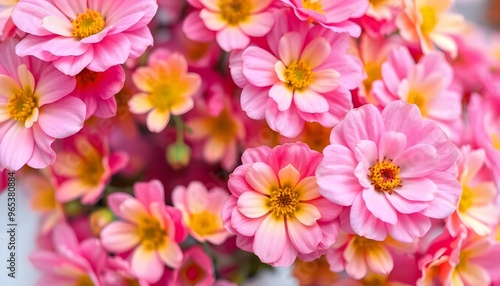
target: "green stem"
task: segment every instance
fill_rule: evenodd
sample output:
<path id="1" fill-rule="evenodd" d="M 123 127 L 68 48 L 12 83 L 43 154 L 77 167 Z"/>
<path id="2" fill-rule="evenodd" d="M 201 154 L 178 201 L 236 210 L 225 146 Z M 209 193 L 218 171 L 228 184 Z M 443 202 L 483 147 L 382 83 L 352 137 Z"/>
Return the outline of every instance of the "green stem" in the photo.
<path id="1" fill-rule="evenodd" d="M 176 143 L 184 143 L 184 135 L 185 125 L 183 121 L 180 116 L 174 116 L 172 117 L 176 127 L 176 133 L 177 137 L 176 139 Z"/>

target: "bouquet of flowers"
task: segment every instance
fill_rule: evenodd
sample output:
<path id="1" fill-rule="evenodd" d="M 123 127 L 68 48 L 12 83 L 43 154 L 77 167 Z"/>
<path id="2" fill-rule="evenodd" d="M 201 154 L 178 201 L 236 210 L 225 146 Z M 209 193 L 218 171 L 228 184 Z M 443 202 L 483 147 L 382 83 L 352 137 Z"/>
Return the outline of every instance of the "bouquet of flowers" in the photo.
<path id="1" fill-rule="evenodd" d="M 36 250 L 29 259 L 42 273 L 38 285 L 116 286 L 137 285 L 241 285 L 258 273 L 282 266 L 292 268 L 293 279 L 301 285 L 500 285 L 500 40 L 500 36 L 467 23 L 461 15 L 450 12 L 453 0 L 0 0 L 0 150 L 1 189 L 5 188 L 14 174 L 31 197 L 32 207 L 42 215 Z"/>

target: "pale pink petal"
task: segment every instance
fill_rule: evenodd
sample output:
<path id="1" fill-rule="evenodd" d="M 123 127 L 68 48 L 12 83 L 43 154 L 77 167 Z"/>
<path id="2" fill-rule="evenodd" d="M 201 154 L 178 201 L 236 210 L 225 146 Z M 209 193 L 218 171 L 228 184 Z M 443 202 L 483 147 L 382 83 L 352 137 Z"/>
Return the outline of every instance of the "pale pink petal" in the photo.
<path id="1" fill-rule="evenodd" d="M 35 93 L 40 97 L 39 105 L 41 106 L 52 103 L 61 99 L 70 93 L 74 90 L 76 85 L 76 81 L 74 77 L 68 76 L 63 74 L 57 69 L 52 66 L 47 66 L 43 68 L 43 69 L 36 83 Z"/>
<path id="2" fill-rule="evenodd" d="M 284 245 L 284 250 L 282 256 L 277 260 L 274 263 L 270 264 L 276 267 L 282 266 L 283 267 L 288 267 L 294 263 L 297 257 L 298 252 L 291 241 L 290 240 L 289 236 L 286 236 L 286 241 Z M 248 250 L 252 252 L 252 249 Z"/>
<path id="3" fill-rule="evenodd" d="M 246 149 L 243 154 L 241 159 L 243 164 L 248 164 L 258 162 L 267 161 L 267 157 L 271 150 L 272 149 L 267 146 L 258 146 L 260 147 Z"/>
<path id="4" fill-rule="evenodd" d="M 397 211 L 401 213 L 406 214 L 416 213 L 421 211 L 428 207 L 429 204 L 427 202 L 415 201 L 409 200 L 400 195 L 396 192 L 391 193 L 393 194 L 385 194 L 387 199 L 390 203 Z"/>
<path id="5" fill-rule="evenodd" d="M 49 40 L 42 44 L 41 49 L 50 53 L 57 56 L 80 56 L 87 52 L 90 49 L 92 49 L 91 45 L 82 43 L 75 38 L 69 37 L 58 36 Z"/>
<path id="6" fill-rule="evenodd" d="M 393 190 L 404 198 L 413 201 L 418 201 L 427 202 L 433 200 L 438 192 L 438 189 L 435 183 L 429 179 L 425 178 L 413 178 L 409 179 L 404 179 L 402 183 L 402 187 L 396 188 Z"/>
<path id="7" fill-rule="evenodd" d="M 329 105 L 325 97 L 310 89 L 305 89 L 303 90 L 295 90 L 293 99 L 297 109 L 303 112 L 312 113 L 321 113 L 329 111 Z"/>
<path id="8" fill-rule="evenodd" d="M 4 75 L 0 75 L 0 96 L 6 99 L 10 98 L 10 96 L 14 94 L 18 91 L 22 89 L 21 88 L 16 81 L 15 81 L 10 77 Z"/>
<path id="9" fill-rule="evenodd" d="M 371 249 L 367 251 L 366 260 L 368 267 L 373 271 L 377 273 L 384 274 L 389 274 L 393 270 L 394 266 L 394 262 L 391 254 L 385 247 L 381 246 L 377 247 Z"/>
<path id="10" fill-rule="evenodd" d="M 170 115 L 169 111 L 165 111 L 161 112 L 157 109 L 153 109 L 152 111 L 148 113 L 146 121 L 148 129 L 152 132 L 157 133 L 163 131 L 166 127 L 170 119 Z"/>
<path id="11" fill-rule="evenodd" d="M 467 285 L 489 285 L 491 282 L 490 274 L 483 268 L 473 263 L 467 263 L 467 267 L 463 267 L 465 268 L 463 270 L 459 272 L 461 277 Z"/>
<path id="12" fill-rule="evenodd" d="M 300 178 L 300 173 L 291 165 L 293 164 L 289 164 L 282 169 L 281 169 L 278 173 L 279 182 L 281 187 L 289 187 L 293 189 L 297 184 Z"/>
<path id="13" fill-rule="evenodd" d="M 354 150 L 354 155 L 355 153 L 356 158 L 360 163 L 364 163 L 364 167 L 368 168 L 374 165 L 378 158 L 377 149 L 377 145 L 373 141 L 367 140 L 360 140 L 356 146 Z M 361 180 L 361 176 L 366 178 L 369 171 L 364 169 L 362 174 L 355 174 Z M 357 173 L 358 169 L 357 167 L 356 172 Z M 368 186 L 363 186 L 366 187 Z"/>
<path id="14" fill-rule="evenodd" d="M 431 222 L 429 218 L 419 213 L 418 213 L 408 215 L 402 214 L 398 214 L 398 223 L 394 225 L 387 224 L 387 228 L 390 235 L 395 239 L 402 242 L 413 242 L 416 238 L 421 237 L 426 234 L 429 230 L 431 226 Z"/>
<path id="15" fill-rule="evenodd" d="M 279 259 L 283 254 L 285 250 L 285 244 L 287 239 L 287 235 L 285 225 L 285 221 L 282 219 L 277 219 L 273 216 L 269 214 L 262 222 L 256 231 L 255 238 L 253 246 L 253 252 L 260 258 L 262 262 L 267 263 L 272 263 Z"/>
<path id="16" fill-rule="evenodd" d="M 167 241 L 167 242 L 162 245 L 162 246 L 158 248 L 158 254 L 162 261 L 168 266 L 174 268 L 178 268 L 182 263 L 183 257 L 183 253 L 179 246 L 179 245 L 172 241 Z"/>
<path id="17" fill-rule="evenodd" d="M 279 110 L 281 111 L 285 111 L 289 109 L 291 105 L 293 97 L 294 97 L 294 92 L 288 88 L 286 84 L 282 82 L 281 82 L 274 84 L 269 91 L 269 97 L 271 97 L 277 104 Z"/>
<path id="18" fill-rule="evenodd" d="M 266 214 L 270 211 L 268 204 L 269 204 L 269 198 L 266 196 L 256 192 L 244 192 L 238 199 L 238 207 L 240 212 L 249 218 L 258 218 Z"/>
<path id="19" fill-rule="evenodd" d="M 258 47 L 253 46 L 246 48 L 242 55 L 243 67 L 243 73 L 249 82 L 254 85 L 259 87 L 263 87 L 270 86 L 280 81 L 279 80 L 274 69 L 275 65 L 279 60 L 277 58 L 267 51 Z"/>
<path id="20" fill-rule="evenodd" d="M 42 21 L 41 26 L 47 30 L 48 31 L 58 35 L 68 37 L 72 37 L 73 27 L 71 24 L 71 22 L 66 19 L 64 19 L 54 16 L 48 16 L 42 19 Z"/>
<path id="21" fill-rule="evenodd" d="M 387 224 L 380 220 L 375 217 L 366 207 L 365 203 L 361 194 L 359 194 L 355 199 L 350 210 L 350 224 L 352 228 L 358 235 L 367 237 L 367 238 L 381 241 L 385 239 L 387 235 L 387 228 L 391 224 Z"/>
<path id="22" fill-rule="evenodd" d="M 212 11 L 219 12 L 220 10 L 219 6 L 216 3 L 216 1 L 210 0 L 199 0 L 200 3 L 204 6 Z"/>
<path id="23" fill-rule="evenodd" d="M 55 138 L 65 138 L 78 132 L 83 126 L 85 118 L 85 105 L 80 99 L 73 97 L 66 97 L 51 104 L 45 105 L 40 108 L 40 114 L 38 119 L 38 123 L 43 131 L 48 135 Z"/>
<path id="24" fill-rule="evenodd" d="M 207 29 L 204 23 L 201 19 L 198 12 L 191 12 L 185 19 L 182 24 L 182 28 L 184 33 L 185 33 L 186 37 L 194 41 L 203 42 L 207 42 L 211 41 L 215 37 L 215 33 L 211 30 Z"/>
<path id="25" fill-rule="evenodd" d="M 251 84 L 247 84 L 243 89 L 241 95 L 240 101 L 242 110 L 245 111 L 248 116 L 249 117 L 257 120 L 264 119 L 266 110 L 267 102 L 269 99 L 269 90 L 264 88 L 257 87 Z"/>
<path id="26" fill-rule="evenodd" d="M 129 250 L 138 244 L 140 240 L 139 236 L 137 234 L 137 227 L 125 222 L 117 221 L 111 223 L 103 228 L 100 233 L 100 238 L 103 245 L 108 251 L 115 253 L 122 253 Z"/>
<path id="27" fill-rule="evenodd" d="M 93 57 L 92 61 L 88 64 L 87 69 L 97 72 L 101 72 L 106 70 L 111 67 L 116 65 L 125 63 L 129 56 L 131 48 L 131 44 L 129 40 L 125 35 L 121 34 L 117 34 L 113 35 L 109 35 L 102 40 L 98 45 L 93 45 Z"/>
<path id="28" fill-rule="evenodd" d="M 309 67 L 313 69 L 320 65 L 327 59 L 331 52 L 331 47 L 327 41 L 323 36 L 318 38 L 314 39 L 310 42 L 308 44 L 304 49 L 300 57 L 300 60 L 308 64 Z"/>
<path id="29" fill-rule="evenodd" d="M 226 143 L 223 142 L 216 138 L 212 137 L 210 137 L 206 142 L 203 148 L 203 154 L 204 158 L 207 162 L 214 163 L 219 161 L 224 157 L 224 153 L 227 151 L 226 147 Z"/>
<path id="30" fill-rule="evenodd" d="M 245 178 L 247 182 L 254 190 L 259 192 L 265 195 L 269 195 L 271 191 L 274 187 L 278 187 L 278 179 L 275 174 L 273 169 L 268 165 L 264 163 L 260 162 L 256 162 L 249 167 L 245 175 Z"/>
<path id="31" fill-rule="evenodd" d="M 149 207 L 154 202 L 161 204 L 165 204 L 165 192 L 163 186 L 161 182 L 157 180 L 152 180 L 149 182 L 139 182 L 134 184 L 134 194 L 137 199 L 145 206 Z"/>
<path id="32" fill-rule="evenodd" d="M 23 64 L 18 66 L 17 73 L 23 90 L 29 90 L 33 91 L 35 87 L 35 79 L 32 73 L 30 72 L 25 64 Z"/>
<path id="33" fill-rule="evenodd" d="M 154 283 L 158 281 L 162 275 L 164 271 L 164 266 L 155 251 L 146 249 L 143 245 L 139 245 L 135 250 L 132 255 L 131 262 L 131 268 L 137 276 L 151 283 Z"/>
<path id="34" fill-rule="evenodd" d="M 316 207 L 319 211 L 320 212 L 320 216 L 319 221 L 331 221 L 337 218 L 343 209 L 343 207 L 333 203 L 326 199 L 322 197 L 309 201 L 306 202 Z"/>
<path id="35" fill-rule="evenodd" d="M 149 216 L 149 214 L 147 210 L 144 205 L 141 204 L 138 200 L 134 199 L 127 199 L 120 204 L 119 208 L 122 218 L 128 221 L 138 223 L 144 218 Z"/>
<path id="36" fill-rule="evenodd" d="M 89 188 L 89 187 L 79 180 L 67 180 L 58 187 L 56 191 L 56 199 L 60 202 L 67 202 L 75 199 L 82 196 Z"/>
<path id="37" fill-rule="evenodd" d="M 117 192 L 112 194 L 108 196 L 107 200 L 107 204 L 111 211 L 121 218 L 124 218 L 123 215 L 120 210 L 120 205 L 125 201 L 129 199 L 133 199 L 133 198 L 130 194 L 126 193 Z"/>
<path id="38" fill-rule="evenodd" d="M 145 52 L 147 48 L 153 45 L 153 37 L 147 25 L 138 29 L 131 31 L 124 32 L 124 34 L 128 39 L 130 43 L 133 43 L 130 48 L 130 52 L 129 57 L 132 58 L 137 58 L 141 56 Z"/>
<path id="39" fill-rule="evenodd" d="M 135 95 L 128 101 L 128 105 L 131 112 L 135 114 L 142 114 L 147 112 L 151 110 L 153 107 L 149 99 L 149 95 L 145 93 L 139 93 Z"/>
<path id="40" fill-rule="evenodd" d="M 320 227 L 316 224 L 309 226 L 304 225 L 298 220 L 293 218 L 287 220 L 286 224 L 287 226 L 288 236 L 290 240 L 297 250 L 301 253 L 310 253 L 314 251 L 317 247 L 319 243 L 322 238 L 322 233 Z"/>
<path id="41" fill-rule="evenodd" d="M 343 134 L 347 144 L 353 151 L 360 140 L 370 140 L 374 142 L 379 142 L 381 135 L 385 133 L 384 122 L 382 121 L 382 117 L 379 110 L 373 105 L 364 105 L 359 108 L 351 110 L 345 117 L 343 128 Z"/>
<path id="42" fill-rule="evenodd" d="M 401 133 L 393 131 L 388 131 L 382 135 L 379 145 L 378 156 L 379 159 L 382 160 L 385 158 L 393 159 L 405 150 L 407 145 L 407 139 L 405 135 Z"/>
<path id="43" fill-rule="evenodd" d="M 295 186 L 295 190 L 299 193 L 299 195 L 298 199 L 301 201 L 306 201 L 310 200 L 315 199 L 321 196 L 319 192 L 319 188 L 316 181 L 316 177 L 312 176 L 303 179 Z"/>
<path id="44" fill-rule="evenodd" d="M 289 66 L 293 61 L 298 61 L 299 59 L 300 53 L 302 49 L 302 44 L 303 42 L 302 37 L 299 32 L 288 32 L 280 39 L 279 44 L 279 56 L 281 60 L 285 66 Z"/>
<path id="45" fill-rule="evenodd" d="M 57 59 L 53 59 L 53 63 L 56 68 L 62 72 L 67 75 L 74 76 L 81 72 L 81 71 L 91 63 L 94 58 L 94 52 L 93 48 L 89 48 L 86 52 L 81 55 L 77 56 L 72 56 L 58 57 Z"/>
<path id="46" fill-rule="evenodd" d="M 219 45 L 224 51 L 229 52 L 236 49 L 243 49 L 248 46 L 250 42 L 250 38 L 246 35 L 237 27 L 227 26 L 216 34 L 216 40 Z"/>
<path id="47" fill-rule="evenodd" d="M 9 170 L 17 171 L 27 163 L 33 155 L 35 142 L 34 141 L 32 129 L 27 129 L 19 123 L 15 123 L 6 133 L 3 138 L 0 139 L 0 166 Z"/>
<path id="48" fill-rule="evenodd" d="M 228 23 L 222 20 L 222 19 L 218 13 L 214 13 L 206 9 L 202 9 L 199 15 L 202 20 L 207 28 L 213 31 L 219 31 L 226 27 Z"/>
<path id="49" fill-rule="evenodd" d="M 270 215 L 259 217 L 260 218 L 251 219 L 243 215 L 238 209 L 239 208 L 234 208 L 231 213 L 231 219 L 230 217 L 231 226 L 240 234 L 244 236 L 254 236 L 258 228 L 264 220 L 266 218 L 272 215 Z"/>
<path id="50" fill-rule="evenodd" d="M 403 179 L 408 178 L 424 176 L 436 168 L 437 164 L 438 166 L 439 158 L 436 148 L 428 144 L 418 144 L 408 148 L 397 156 L 394 159 L 393 163 L 401 168 L 400 175 Z"/>
<path id="51" fill-rule="evenodd" d="M 87 1 L 81 0 L 72 0 L 68 1 L 62 0 L 53 0 L 53 4 L 70 19 L 76 19 L 78 13 L 83 13 L 86 11 L 87 5 Z"/>
<path id="52" fill-rule="evenodd" d="M 171 113 L 174 115 L 178 115 L 176 116 L 182 115 L 193 109 L 194 105 L 194 101 L 192 98 L 188 98 L 186 99 L 176 103 L 171 106 Z M 198 85 L 193 85 L 196 86 L 200 86 Z"/>
<path id="53" fill-rule="evenodd" d="M 335 70 L 331 69 L 324 69 L 326 70 L 321 70 L 313 72 L 313 80 L 309 87 L 313 90 L 319 93 L 325 93 L 330 92 L 334 90 L 339 86 L 340 82 L 340 73 Z"/>
<path id="54" fill-rule="evenodd" d="M 271 29 L 274 24 L 274 18 L 272 14 L 268 12 L 257 14 L 252 15 L 248 21 L 243 22 L 239 24 L 240 29 L 246 34 L 253 37 L 262 37 L 266 35 Z"/>
<path id="55" fill-rule="evenodd" d="M 382 112 L 383 119 L 387 131 L 396 131 L 407 135 L 410 134 L 419 134 L 422 129 L 422 118 L 419 110 L 417 106 L 409 104 L 403 101 L 394 101 L 387 105 Z M 401 120 L 401 118 L 405 118 L 405 120 Z"/>
<path id="56" fill-rule="evenodd" d="M 321 219 L 321 214 L 319 210 L 317 209 L 315 205 L 310 204 L 306 203 L 300 203 L 295 213 L 295 218 L 302 224 L 306 226 L 310 226 L 315 225 L 317 220 Z"/>
<path id="57" fill-rule="evenodd" d="M 31 167 L 39 169 L 44 168 L 50 165 L 55 161 L 56 157 L 56 153 L 52 150 L 51 146 L 55 139 L 45 134 L 38 125 L 34 125 L 32 131 L 33 129 L 33 134 L 35 141 L 35 146 L 33 154 L 27 164 Z"/>
<path id="58" fill-rule="evenodd" d="M 356 279 L 361 279 L 366 275 L 367 271 L 367 264 L 365 260 L 363 255 L 356 253 L 354 249 L 351 251 L 349 251 L 350 249 L 355 247 L 350 247 L 350 243 L 349 245 L 344 252 L 344 258 L 346 261 L 345 265 L 345 269 L 348 275 L 353 278 Z"/>
<path id="59" fill-rule="evenodd" d="M 362 192 L 362 196 L 365 203 L 367 209 L 377 218 L 387 223 L 391 224 L 395 224 L 397 221 L 397 212 L 387 199 L 383 191 L 377 191 L 373 189 L 366 189 Z"/>

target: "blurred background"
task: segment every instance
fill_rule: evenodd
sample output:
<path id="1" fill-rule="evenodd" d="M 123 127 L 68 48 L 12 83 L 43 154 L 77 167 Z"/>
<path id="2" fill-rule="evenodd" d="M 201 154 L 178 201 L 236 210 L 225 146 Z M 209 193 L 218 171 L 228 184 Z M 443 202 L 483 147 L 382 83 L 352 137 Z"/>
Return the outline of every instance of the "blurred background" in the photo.
<path id="1" fill-rule="evenodd" d="M 15 280 L 11 279 L 6 279 L 7 275 L 6 263 L 4 258 L 6 257 L 6 242 L 7 240 L 6 231 L 3 226 L 6 226 L 7 222 L 6 208 L 7 200 L 6 191 L 0 196 L 0 262 L 0 286 L 34 286 L 39 276 L 38 272 L 31 264 L 28 259 L 29 254 L 35 249 L 36 243 L 36 235 L 38 231 L 39 223 L 39 218 L 35 212 L 30 208 L 29 197 L 30 193 L 20 186 L 17 190 L 17 213 L 16 215 L 18 223 L 17 244 L 17 276 Z M 468 21 L 491 31 L 500 31 L 500 0 L 456 0 L 455 5 L 453 10 L 464 15 Z M 292 274 L 291 268 L 279 268 L 272 271 L 262 272 L 259 276 L 245 284 L 248 286 L 267 285 L 278 285 L 287 286 L 298 285 Z"/>

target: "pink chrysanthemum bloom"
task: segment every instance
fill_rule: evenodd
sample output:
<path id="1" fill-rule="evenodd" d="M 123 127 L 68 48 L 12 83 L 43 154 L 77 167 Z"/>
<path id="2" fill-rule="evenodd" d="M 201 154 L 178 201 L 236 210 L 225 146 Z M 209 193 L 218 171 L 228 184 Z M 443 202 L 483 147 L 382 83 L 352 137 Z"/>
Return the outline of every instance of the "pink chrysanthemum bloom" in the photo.
<path id="1" fill-rule="evenodd" d="M 102 118 L 109 118 L 116 115 L 117 107 L 115 96 L 124 86 L 125 76 L 124 69 L 119 65 L 111 67 L 103 72 L 94 72 L 86 68 L 76 75 L 76 89 L 70 94 L 81 99 L 85 104 L 87 108 L 86 113 L 86 119 L 90 118 L 93 115 Z"/>
<path id="2" fill-rule="evenodd" d="M 15 39 L 0 44 L 0 107 L 0 166 L 10 170 L 18 170 L 26 164 L 34 168 L 44 168 L 53 163 L 56 155 L 51 146 L 55 139 L 65 138 L 74 134 L 82 128 L 85 118 L 85 104 L 79 99 L 68 95 L 75 87 L 75 79 L 61 73 L 50 64 L 31 57 L 19 57 L 14 53 Z"/>
<path id="3" fill-rule="evenodd" d="M 368 276 L 372 273 L 383 275 L 388 275 L 396 266 L 391 251 L 400 251 L 408 254 L 415 253 L 417 249 L 417 243 L 410 244 L 397 241 L 389 237 L 383 241 L 377 241 L 356 235 L 351 235 L 341 231 L 336 242 L 327 250 L 326 258 L 330 266 L 331 272 L 341 272 L 345 270 L 348 275 L 353 278 L 358 280 Z"/>
<path id="4" fill-rule="evenodd" d="M 491 234 L 494 226 L 498 224 L 500 216 L 499 210 L 495 204 L 495 199 L 498 193 L 493 179 L 490 172 L 485 165 L 485 153 L 483 149 L 471 150 L 470 146 L 463 146 L 460 151 L 460 158 L 458 162 L 459 172 L 459 180 L 463 189 L 457 210 L 454 214 L 447 219 L 447 228 L 451 235 L 455 236 L 460 230 L 460 225 L 463 224 L 477 234 L 481 236 L 485 236 Z"/>
<path id="5" fill-rule="evenodd" d="M 229 196 L 225 190 L 215 187 L 208 191 L 202 183 L 197 181 L 193 181 L 187 187 L 178 186 L 173 190 L 172 199 L 174 206 L 182 211 L 184 223 L 188 226 L 189 234 L 199 242 L 203 242 L 207 241 L 214 244 L 222 244 L 230 234 L 225 229 L 220 214 L 224 203 Z"/>
<path id="6" fill-rule="evenodd" d="M 384 240 L 388 234 L 398 241 L 411 242 L 427 233 L 431 226 L 431 218 L 444 219 L 455 211 L 462 189 L 456 178 L 457 174 L 456 161 L 458 157 L 457 149 L 440 128 L 433 121 L 423 121 L 418 108 L 403 101 L 391 102 L 381 113 L 374 105 L 365 105 L 348 113 L 343 121 L 333 128 L 330 139 L 331 145 L 324 149 L 324 158 L 316 172 L 321 194 L 329 200 L 339 205 L 349 207 L 344 210 L 343 230 L 349 231 L 351 227 L 356 234 L 374 240 Z"/>
<path id="7" fill-rule="evenodd" d="M 212 259 L 208 256 L 200 245 L 195 245 L 185 251 L 183 260 L 181 266 L 173 271 L 169 277 L 167 285 L 178 286 L 190 285 L 205 286 L 213 286 L 215 282 L 214 269 Z"/>
<path id="8" fill-rule="evenodd" d="M 272 149 L 264 146 L 246 150 L 242 157 L 242 164 L 230 176 L 228 184 L 232 195 L 224 205 L 222 213 L 225 227 L 231 232 L 237 235 L 237 244 L 245 250 L 254 252 L 263 262 L 276 266 L 289 266 L 294 262 L 297 256 L 305 260 L 311 260 L 319 257 L 336 239 L 338 228 L 337 217 L 343 208 L 329 202 L 319 194 L 314 172 L 322 157 L 321 153 L 311 150 L 303 143 L 281 145 Z"/>
<path id="9" fill-rule="evenodd" d="M 98 238 L 89 238 L 79 243 L 74 231 L 71 227 L 65 224 L 59 224 L 54 229 L 51 234 L 52 243 L 55 248 L 54 252 L 47 250 L 39 250 L 30 255 L 30 260 L 36 267 L 42 271 L 42 275 L 37 284 L 38 286 L 55 285 L 84 285 L 105 286 L 101 280 L 100 273 L 106 261 L 107 254 Z"/>
<path id="10" fill-rule="evenodd" d="M 358 25 L 351 21 L 352 19 L 362 17 L 369 7 L 369 0 L 353 0 L 349 1 L 337 0 L 280 0 L 286 5 L 292 7 L 297 17 L 303 21 L 311 21 L 317 23 L 326 28 L 338 33 L 348 32 L 353 37 L 359 37 L 361 34 L 361 29 Z"/>
<path id="11" fill-rule="evenodd" d="M 274 19 L 272 15 L 268 10 L 273 1 L 271 0 L 187 0 L 190 4 L 201 11 L 192 13 L 185 22 L 183 29 L 187 36 L 193 40 L 197 41 L 204 42 L 210 37 L 210 33 L 203 32 L 199 32 L 201 26 L 205 26 L 207 29 L 216 33 L 216 41 L 222 49 L 228 52 L 233 50 L 246 48 L 250 42 L 250 37 L 261 37 L 266 35 L 270 30 L 274 23 Z"/>
<path id="12" fill-rule="evenodd" d="M 455 0 L 442 0 L 438 1 L 432 0 L 403 0 L 403 11 L 395 21 L 400 31 L 401 36 L 406 40 L 413 43 L 419 43 L 424 55 L 438 48 L 449 53 L 454 58 L 457 53 L 457 46 L 451 35 L 456 35 L 464 31 L 464 20 L 463 15 L 447 13 L 446 12 L 452 5 Z"/>
<path id="13" fill-rule="evenodd" d="M 85 136 L 78 135 L 71 139 L 75 142 L 72 147 L 59 153 L 55 163 L 52 167 L 55 174 L 59 176 L 64 180 L 56 189 L 56 197 L 59 202 L 67 202 L 79 198 L 83 204 L 94 204 L 100 197 L 104 189 L 111 179 L 111 176 L 115 174 L 126 166 L 128 162 L 128 154 L 121 152 L 117 152 L 110 154 L 107 144 L 100 150 L 89 142 Z"/>
<path id="14" fill-rule="evenodd" d="M 352 103 L 349 89 L 354 89 L 363 81 L 364 73 L 361 63 L 355 57 L 348 55 L 349 43 L 349 36 L 345 34 L 338 34 L 318 26 L 310 28 L 308 23 L 298 22 L 289 12 L 276 13 L 276 18 L 282 20 L 284 25 L 277 25 L 268 36 L 268 42 L 270 50 L 256 46 L 250 46 L 239 55 L 235 54 L 230 65 L 233 78 L 237 84 L 243 86 L 241 98 L 241 106 L 248 116 L 254 119 L 266 119 L 272 129 L 287 137 L 296 137 L 302 130 L 305 122 L 315 121 L 327 127 L 332 127 L 341 120 L 348 110 L 352 109 Z"/>
<path id="15" fill-rule="evenodd" d="M 400 47 L 393 50 L 389 55 L 387 60 L 382 66 L 382 79 L 374 82 L 372 86 L 373 95 L 379 105 L 383 108 L 392 101 L 402 99 L 411 104 L 416 104 L 419 108 L 423 118 L 432 120 L 438 123 L 448 136 L 454 140 L 462 136 L 460 133 L 460 124 L 462 120 L 462 98 L 460 93 L 453 89 L 452 85 L 454 78 L 453 69 L 447 61 L 443 53 L 435 51 L 421 57 L 417 64 L 406 47 Z"/>
<path id="16" fill-rule="evenodd" d="M 156 1 L 152 0 L 137 1 L 133 0 L 90 1 L 76 0 L 50 0 L 46 1 L 32 0 L 20 0 L 12 12 L 12 19 L 18 28 L 28 34 L 16 47 L 16 53 L 21 56 L 32 55 L 45 61 L 52 61 L 55 67 L 64 73 L 73 76 L 81 72 L 85 68 L 97 72 L 102 72 L 113 66 L 124 63 L 129 57 L 136 58 L 142 55 L 146 48 L 153 44 L 153 38 L 147 26 L 155 14 L 157 9 Z"/>
<path id="17" fill-rule="evenodd" d="M 169 122 L 171 115 L 181 115 L 191 110 L 194 106 L 193 95 L 199 90 L 202 81 L 200 76 L 195 73 L 188 73 L 188 68 L 186 60 L 181 54 L 171 54 L 166 51 L 159 50 L 149 59 L 147 67 L 140 67 L 133 73 L 132 78 L 136 87 L 141 91 L 130 98 L 128 103 L 131 113 L 140 114 L 148 113 L 146 123 L 149 130 L 157 133 L 163 131 Z"/>
<path id="18" fill-rule="evenodd" d="M 181 265 L 183 258 L 183 254 L 179 245 L 185 238 L 187 234 L 185 227 L 182 223 L 182 215 L 179 210 L 165 205 L 164 189 L 160 181 L 154 180 L 147 183 L 135 183 L 134 188 L 135 198 L 126 193 L 114 193 L 107 198 L 110 209 L 123 221 L 116 221 L 105 226 L 101 232 L 100 237 L 104 247 L 109 251 L 119 254 L 134 249 L 129 257 L 132 269 L 138 277 L 150 283 L 155 283 L 162 277 L 164 270 L 164 264 L 175 269 Z"/>

